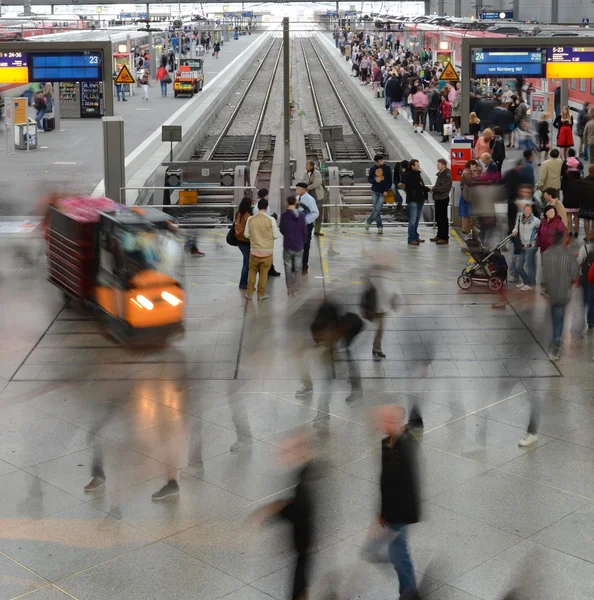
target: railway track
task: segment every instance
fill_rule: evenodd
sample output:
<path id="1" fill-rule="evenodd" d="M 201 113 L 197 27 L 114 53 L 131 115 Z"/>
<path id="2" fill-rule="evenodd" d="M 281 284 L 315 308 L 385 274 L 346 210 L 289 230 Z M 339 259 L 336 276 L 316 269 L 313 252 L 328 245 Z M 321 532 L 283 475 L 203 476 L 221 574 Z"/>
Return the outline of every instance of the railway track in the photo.
<path id="1" fill-rule="evenodd" d="M 301 38 L 301 48 L 303 55 L 317 119 L 320 127 L 338 125 L 343 126 L 343 140 L 323 143 L 326 160 L 332 161 L 373 160 L 376 151 L 367 141 L 352 117 L 313 42 L 308 38 Z M 332 104 L 339 105 L 339 110 L 335 109 Z"/>
<path id="2" fill-rule="evenodd" d="M 202 160 L 249 161 L 256 160 L 263 155 L 270 153 L 270 145 L 274 146 L 270 140 L 260 140 L 260 133 L 270 98 L 274 81 L 282 54 L 282 40 L 276 38 L 268 49 L 259 67 L 249 82 L 241 98 L 232 112 L 225 126 L 217 137 L 207 138 L 201 147 L 208 148 L 202 155 Z M 259 109 L 259 115 L 254 124 L 254 115 Z M 250 134 L 245 133 L 249 129 Z"/>

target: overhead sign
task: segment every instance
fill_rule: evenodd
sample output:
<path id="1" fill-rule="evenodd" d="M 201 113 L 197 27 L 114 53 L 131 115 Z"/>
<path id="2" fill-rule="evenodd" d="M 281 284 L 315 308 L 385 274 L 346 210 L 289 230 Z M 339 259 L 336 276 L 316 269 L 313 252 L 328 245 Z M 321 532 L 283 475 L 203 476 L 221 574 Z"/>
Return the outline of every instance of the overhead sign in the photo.
<path id="1" fill-rule="evenodd" d="M 139 12 L 141 13 L 137 13 L 138 18 L 141 19 L 148 19 L 149 17 L 149 13 L 147 12 Z"/>
<path id="2" fill-rule="evenodd" d="M 327 17 L 338 18 L 338 12 L 328 11 L 327 11 L 326 15 Z"/>
<path id="3" fill-rule="evenodd" d="M 513 11 L 491 11 L 489 12 L 482 12 L 482 20 L 496 20 L 513 19 Z"/>
<path id="4" fill-rule="evenodd" d="M 132 18 L 132 14 L 130 13 L 120 13 L 120 19 L 130 19 Z"/>
<path id="5" fill-rule="evenodd" d="M 519 76 L 544 77 L 545 73 L 544 54 L 542 50 L 537 48 L 515 49 L 506 49 L 477 49 L 473 51 L 472 64 L 472 76 L 477 77 L 493 77 L 506 76 L 510 77 Z"/>
<path id="6" fill-rule="evenodd" d="M 458 74 L 453 66 L 450 61 L 445 67 L 439 79 L 442 81 L 451 81 L 456 82 L 460 81 Z"/>
<path id="7" fill-rule="evenodd" d="M 594 73 L 594 47 L 553 47 L 547 49 L 547 55 L 546 74 L 547 78 L 563 79 L 568 78 L 591 78 Z"/>
<path id="8" fill-rule="evenodd" d="M 585 25 L 589 25 L 590 23 L 590 19 L 588 18 L 583 18 L 582 20 L 582 24 Z"/>
<path id="9" fill-rule="evenodd" d="M 95 81 L 101 81 L 103 77 L 103 51 L 57 51 L 53 52 L 28 52 L 29 82 L 40 82 Z"/>
<path id="10" fill-rule="evenodd" d="M 253 11 L 245 11 L 247 12 L 243 12 L 242 15 L 245 18 L 253 18 L 254 14 Z"/>
<path id="11" fill-rule="evenodd" d="M 124 64 L 113 82 L 118 85 L 121 84 L 132 84 L 136 82 L 134 78 L 129 70 L 128 66 Z"/>
<path id="12" fill-rule="evenodd" d="M 4 84 L 21 83 L 29 83 L 29 77 L 27 53 L 11 51 L 9 52 L 0 52 L 0 83 Z"/>

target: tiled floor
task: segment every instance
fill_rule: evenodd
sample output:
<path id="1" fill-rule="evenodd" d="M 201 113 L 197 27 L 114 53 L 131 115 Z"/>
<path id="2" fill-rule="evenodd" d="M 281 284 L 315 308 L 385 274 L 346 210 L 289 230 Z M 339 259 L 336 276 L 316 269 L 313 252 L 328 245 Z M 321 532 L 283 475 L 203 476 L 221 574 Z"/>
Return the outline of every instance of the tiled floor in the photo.
<path id="1" fill-rule="evenodd" d="M 0 600 L 24 597 L 33 600 L 125 600 L 150 598 L 251 600 L 288 599 L 293 559 L 285 527 L 280 523 L 255 531 L 246 522 L 256 508 L 284 495 L 293 482 L 278 469 L 286 432 L 300 430 L 310 434 L 318 452 L 319 472 L 312 599 L 328 598 L 331 590 L 341 599 L 381 599 L 397 597 L 397 578 L 389 565 L 370 565 L 360 559 L 360 548 L 376 515 L 380 435 L 369 426 L 369 409 L 387 403 L 420 406 L 426 424 L 421 449 L 423 520 L 411 528 L 411 548 L 423 595 L 429 600 L 499 600 L 513 583 L 520 585 L 519 598 L 545 600 L 592 600 L 594 575 L 594 387 L 591 338 L 568 345 L 565 359 L 553 365 L 544 353 L 549 332 L 543 298 L 510 290 L 506 310 L 492 310 L 493 296 L 482 289 L 459 292 L 455 281 L 465 261 L 458 246 L 409 248 L 401 232 L 391 230 L 382 239 L 356 231 L 326 235 L 313 253 L 305 303 L 287 300 L 283 278 L 270 281 L 270 301 L 247 305 L 237 289 L 241 254 L 224 244 L 224 232 L 207 232 L 200 242 L 208 256 L 185 265 L 189 296 L 186 335 L 164 349 L 126 351 L 104 336 L 95 321 L 61 305 L 59 295 L 42 279 L 41 270 L 20 268 L 5 257 L 0 262 L 4 277 L 0 303 L 12 309 L 1 317 L 3 391 L 0 403 Z M 362 291 L 360 265 L 368 250 L 393 256 L 401 307 L 387 319 L 383 363 L 371 360 L 371 328 L 360 334 L 354 353 L 364 377 L 362 398 L 347 405 L 348 371 L 344 354 L 328 365 L 311 354 L 315 393 L 310 398 L 295 399 L 299 376 L 298 352 L 308 334 L 307 325 L 319 298 L 338 289 L 344 301 L 357 306 Z M 542 407 L 541 435 L 537 446 L 525 450 L 516 445 L 525 430 L 531 400 Z M 182 492 L 177 499 L 155 504 L 150 497 L 169 477 L 177 477 Z M 92 494 L 84 492 L 93 465 L 101 464 L 107 476 L 106 486 Z M 340 256 L 326 255 L 330 239 Z"/>

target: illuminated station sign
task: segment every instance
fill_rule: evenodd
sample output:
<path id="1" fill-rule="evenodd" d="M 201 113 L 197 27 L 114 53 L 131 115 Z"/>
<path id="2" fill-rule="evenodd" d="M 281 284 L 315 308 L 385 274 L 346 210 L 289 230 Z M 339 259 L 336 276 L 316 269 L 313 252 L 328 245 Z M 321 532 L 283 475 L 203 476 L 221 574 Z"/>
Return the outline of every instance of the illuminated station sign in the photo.
<path id="1" fill-rule="evenodd" d="M 558 79 L 575 78 L 594 78 L 594 47 L 553 47 L 547 49 L 546 77 L 551 78 Z"/>
<path id="2" fill-rule="evenodd" d="M 68 82 L 101 81 L 103 77 L 103 51 L 57 52 L 33 52 L 1 51 L 0 56 L 0 83 L 23 84 L 34 82 Z"/>
<path id="3" fill-rule="evenodd" d="M 545 77 L 545 69 L 544 52 L 540 49 L 530 48 L 524 49 L 479 49 L 473 50 L 472 73 L 473 77 L 510 77 L 514 76 L 535 77 Z"/>

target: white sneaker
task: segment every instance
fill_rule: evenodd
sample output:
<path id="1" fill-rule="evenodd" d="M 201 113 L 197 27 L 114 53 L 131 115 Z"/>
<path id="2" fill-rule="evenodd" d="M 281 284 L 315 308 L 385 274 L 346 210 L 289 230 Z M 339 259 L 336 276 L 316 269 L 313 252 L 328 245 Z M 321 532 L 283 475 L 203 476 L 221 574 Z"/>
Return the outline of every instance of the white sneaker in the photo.
<path id="1" fill-rule="evenodd" d="M 516 284 L 516 288 L 521 290 L 524 286 L 525 285 L 522 281 L 521 283 Z"/>
<path id="2" fill-rule="evenodd" d="M 517 443 L 521 447 L 527 447 L 537 442 L 538 438 L 536 434 L 528 434 L 528 433 Z"/>
<path id="3" fill-rule="evenodd" d="M 524 285 L 519 289 L 522 291 L 530 291 L 534 288 L 532 286 L 528 285 Z"/>
<path id="4" fill-rule="evenodd" d="M 368 232 L 369 232 L 370 226 L 366 221 L 365 226 L 365 231 Z"/>

